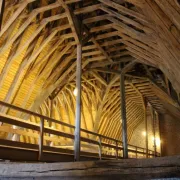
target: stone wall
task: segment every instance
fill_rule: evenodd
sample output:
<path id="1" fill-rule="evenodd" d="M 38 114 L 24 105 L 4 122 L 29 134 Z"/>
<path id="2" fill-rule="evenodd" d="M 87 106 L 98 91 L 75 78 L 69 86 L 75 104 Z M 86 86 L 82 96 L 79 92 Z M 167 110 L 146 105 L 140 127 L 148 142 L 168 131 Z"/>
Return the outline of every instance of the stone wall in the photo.
<path id="1" fill-rule="evenodd" d="M 146 147 L 146 142 L 145 127 L 145 123 L 144 121 L 140 123 L 134 131 L 131 139 L 129 144 L 130 144 L 144 148 Z M 153 140 L 154 136 L 153 129 L 152 119 L 150 115 L 147 116 L 148 132 L 148 149 L 155 151 L 154 150 L 154 138 Z M 156 139 L 157 152 L 161 152 L 160 144 L 159 139 L 160 141 L 159 129 L 159 125 L 158 118 L 156 118 L 156 124 L 155 128 L 156 126 L 155 136 L 157 140 Z"/>

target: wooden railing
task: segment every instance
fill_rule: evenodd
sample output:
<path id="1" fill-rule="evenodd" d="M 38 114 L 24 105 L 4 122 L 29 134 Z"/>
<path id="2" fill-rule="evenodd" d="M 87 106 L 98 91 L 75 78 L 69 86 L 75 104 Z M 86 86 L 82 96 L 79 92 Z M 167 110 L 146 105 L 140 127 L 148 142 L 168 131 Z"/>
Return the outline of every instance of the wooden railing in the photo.
<path id="1" fill-rule="evenodd" d="M 13 105 L 0 101 L 0 105 L 12 109 L 19 111 L 26 114 L 38 117 L 40 120 L 40 124 L 39 124 L 32 122 L 7 115 L 3 114 L 0 114 L 0 122 L 5 123 L 13 125 L 24 128 L 30 129 L 39 132 L 39 153 L 38 160 L 41 160 L 43 156 L 44 144 L 43 145 L 44 139 L 44 134 L 46 133 L 65 138 L 70 139 L 74 142 L 74 134 L 72 134 L 64 132 L 58 130 L 44 125 L 46 121 L 55 123 L 69 128 L 74 130 L 75 128 L 74 126 L 66 123 L 59 120 L 56 120 L 49 117 L 44 116 L 35 112 L 30 111 Z M 89 135 L 94 138 L 81 137 L 81 142 L 82 142 L 98 146 L 99 151 L 98 154 L 100 161 L 104 155 L 110 155 L 115 158 L 118 159 L 118 158 L 122 158 L 122 150 L 123 152 L 122 142 L 116 139 L 115 139 L 96 133 L 81 128 L 81 132 L 83 132 Z M 133 157 L 138 158 L 141 154 L 141 156 L 146 157 L 146 149 L 139 147 L 131 145 L 128 145 L 128 153 L 133 155 Z M 148 157 L 159 156 L 161 155 L 158 153 L 155 154 L 152 150 L 148 150 Z M 112 149 L 110 153 L 108 149 Z M 105 143 L 108 142 L 110 143 Z"/>

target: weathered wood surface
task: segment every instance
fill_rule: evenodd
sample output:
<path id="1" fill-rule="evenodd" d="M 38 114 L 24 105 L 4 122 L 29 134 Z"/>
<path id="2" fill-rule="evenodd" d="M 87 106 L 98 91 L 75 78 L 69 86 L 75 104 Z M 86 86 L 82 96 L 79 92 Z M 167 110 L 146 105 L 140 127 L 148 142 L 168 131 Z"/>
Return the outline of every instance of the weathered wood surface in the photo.
<path id="1" fill-rule="evenodd" d="M 75 87 L 76 51 L 77 45 L 82 38 L 82 121 L 81 127 L 86 130 L 90 130 L 108 137 L 121 140 L 122 135 L 121 117 L 119 111 L 120 105 L 119 78 L 115 79 L 116 75 L 120 73 L 119 64 L 125 65 L 135 59 L 137 63 L 129 73 L 134 72 L 133 76 L 125 74 L 125 80 L 134 82 L 125 84 L 126 96 L 128 140 L 129 142 L 138 124 L 144 121 L 144 114 L 142 97 L 147 99 L 148 103 L 152 104 L 154 109 L 159 113 L 164 113 L 165 110 L 159 97 L 167 97 L 163 92 L 154 93 L 147 76 L 160 84 L 164 84 L 164 73 L 168 83 L 164 87 L 171 96 L 169 82 L 180 92 L 179 70 L 180 66 L 179 60 L 180 14 L 178 0 L 80 0 L 26 0 L 22 1 L 16 0 L 0 0 L 0 23 L 2 26 L 0 33 L 0 100 L 34 111 L 69 124 L 74 125 L 75 113 L 75 99 L 73 92 Z M 17 127 L 14 129 L 4 128 L 5 121 L 0 131 L 1 139 L 19 139 L 16 137 L 21 137 L 25 143 L 37 143 L 37 138 L 28 136 L 31 131 L 24 129 L 27 134 L 15 134 L 23 131 Z M 25 120 L 30 118 L 32 122 L 39 122 L 39 118 L 26 115 L 22 112 L 18 112 L 3 106 L 0 111 Z M 51 129 L 51 125 L 57 131 L 74 134 L 73 129 L 65 128 L 59 124 L 54 122 L 47 124 Z M 53 106 L 53 112 L 51 115 L 51 105 L 50 100 L 54 97 Z M 139 63 L 144 63 L 153 67 L 145 66 L 140 68 Z M 62 145 L 56 141 L 50 143 L 54 145 Z M 90 135 L 88 133 L 82 132 L 88 139 Z M 159 74 L 157 68 L 161 69 L 164 72 Z M 46 136 L 44 144 L 49 144 Z M 171 103 L 170 97 L 165 100 Z M 2 8 L 3 2 L 5 2 L 5 8 Z M 79 24 L 83 23 L 81 30 Z M 67 141 L 64 137 L 62 141 Z M 136 77 L 141 75 L 140 79 Z M 82 37 L 80 32 L 82 30 Z"/>
<path id="2" fill-rule="evenodd" d="M 146 179 L 169 178 L 174 178 L 180 177 L 180 156 L 174 156 L 172 157 L 168 157 L 149 159 L 140 159 L 138 160 L 134 159 L 107 161 L 85 162 L 58 163 L 47 163 L 43 164 L 39 163 L 28 164 L 24 163 L 0 163 L 0 178 L 3 179 L 11 178 L 12 179 L 31 179 L 29 178 L 36 179 L 129 179 Z"/>

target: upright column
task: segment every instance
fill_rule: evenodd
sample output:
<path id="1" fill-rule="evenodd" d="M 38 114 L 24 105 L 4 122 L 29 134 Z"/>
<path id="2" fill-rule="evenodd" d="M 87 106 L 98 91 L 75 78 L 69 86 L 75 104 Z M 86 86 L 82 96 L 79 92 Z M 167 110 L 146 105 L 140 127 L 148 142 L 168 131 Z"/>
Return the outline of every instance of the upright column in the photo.
<path id="1" fill-rule="evenodd" d="M 77 46 L 77 59 L 76 76 L 76 86 L 77 90 L 76 103 L 76 108 L 75 125 L 75 132 L 74 149 L 74 159 L 75 161 L 79 161 L 80 159 L 80 135 L 81 119 L 81 75 L 82 63 L 81 65 L 82 61 L 82 45 L 80 42 Z"/>
<path id="2" fill-rule="evenodd" d="M 146 149 L 146 158 L 148 158 L 148 131 L 147 118 L 147 113 L 146 115 L 147 109 L 147 103 L 145 99 L 144 101 L 144 111 L 145 125 L 145 130 L 146 134 L 145 135 Z"/>
<path id="3" fill-rule="evenodd" d="M 157 111 L 157 120 L 156 118 L 157 122 L 156 120 L 158 128 L 159 129 L 157 129 L 159 137 L 160 142 L 159 146 L 161 147 L 159 147 L 160 155 L 160 157 L 162 152 L 161 139 L 160 127 L 160 123 L 159 114 Z"/>
<path id="4" fill-rule="evenodd" d="M 50 101 L 50 118 L 53 118 L 53 106 L 54 100 L 52 98 Z M 50 120 L 49 124 L 50 128 L 52 126 L 52 122 Z"/>
<path id="5" fill-rule="evenodd" d="M 50 118 L 53 118 L 53 105 L 54 101 L 52 98 L 50 101 Z M 53 124 L 55 124 L 51 121 L 49 121 L 49 127 L 53 128 Z M 55 144 L 51 141 L 50 140 L 48 144 L 50 145 L 48 146 L 52 146 Z M 51 137 L 55 136 L 53 134 L 49 134 L 50 138 Z"/>
<path id="6" fill-rule="evenodd" d="M 128 152 L 127 137 L 127 127 L 126 112 L 126 107 L 125 94 L 125 90 L 124 75 L 125 74 L 121 73 L 120 78 L 120 82 L 121 98 L 121 111 L 122 123 L 122 127 L 123 143 L 123 158 L 128 158 Z"/>
<path id="7" fill-rule="evenodd" d="M 154 155 L 156 158 L 156 150 L 157 152 L 156 143 L 156 117 L 154 109 L 153 111 L 153 126 L 154 140 Z"/>
<path id="8" fill-rule="evenodd" d="M 0 0 L 0 31 L 1 29 L 3 18 L 3 17 L 5 6 L 5 0 Z"/>
<path id="9" fill-rule="evenodd" d="M 151 105 L 151 109 L 152 121 L 152 126 L 153 130 L 154 142 L 154 157 L 156 157 L 156 139 L 155 126 L 155 112 L 153 108 L 152 107 Z"/>

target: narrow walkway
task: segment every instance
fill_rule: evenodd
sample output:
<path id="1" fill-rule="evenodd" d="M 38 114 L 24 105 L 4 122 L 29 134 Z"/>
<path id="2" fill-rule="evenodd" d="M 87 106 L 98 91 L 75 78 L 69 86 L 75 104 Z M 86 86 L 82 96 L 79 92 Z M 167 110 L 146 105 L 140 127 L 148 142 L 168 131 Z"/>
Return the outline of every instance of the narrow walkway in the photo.
<path id="1" fill-rule="evenodd" d="M 0 122 L 11 125 L 21 127 L 21 129 L 8 128 L 8 130 L 2 126 L 1 131 L 14 134 L 20 135 L 24 135 L 38 139 L 38 144 L 27 143 L 16 141 L 9 140 L 5 139 L 0 139 L 0 159 L 6 159 L 16 161 L 32 161 L 55 162 L 69 162 L 74 160 L 74 150 L 72 145 L 72 147 L 55 146 L 50 143 L 43 143 L 46 141 L 51 142 L 55 142 L 52 140 L 56 139 L 55 143 L 56 142 L 61 143 L 61 138 L 69 139 L 73 146 L 74 139 L 74 134 L 61 131 L 45 125 L 45 121 L 56 123 L 61 125 L 72 130 L 73 133 L 75 127 L 71 125 L 58 120 L 53 119 L 12 105 L 0 101 L 0 104 L 5 106 L 19 111 L 31 115 L 36 116 L 41 120 L 37 123 L 7 115 L 0 113 Z M 81 144 L 86 145 L 86 149 L 84 148 L 81 152 L 81 160 L 97 160 L 118 159 L 122 158 L 123 154 L 123 146 L 121 141 L 96 133 L 83 129 L 80 131 L 92 136 L 81 136 Z M 155 152 L 151 150 L 146 151 L 146 149 L 128 144 L 128 153 L 129 157 L 134 158 L 146 158 L 146 156 L 150 158 L 155 156 Z M 30 129 L 34 133 L 29 133 L 23 129 Z M 156 157 L 161 155 L 156 151 Z M 56 136 L 59 138 L 54 138 Z M 54 135 L 50 136 L 47 135 Z"/>

